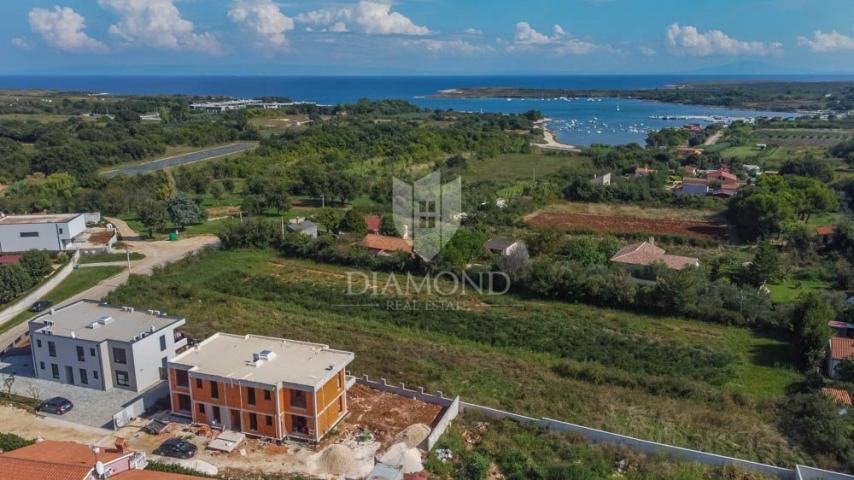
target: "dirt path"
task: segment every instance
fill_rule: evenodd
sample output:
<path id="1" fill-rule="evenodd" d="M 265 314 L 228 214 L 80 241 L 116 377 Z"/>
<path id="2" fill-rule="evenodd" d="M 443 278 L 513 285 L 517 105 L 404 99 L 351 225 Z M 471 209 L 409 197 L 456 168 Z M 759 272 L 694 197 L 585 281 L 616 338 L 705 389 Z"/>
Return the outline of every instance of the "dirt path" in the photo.
<path id="1" fill-rule="evenodd" d="M 719 140 L 723 137 L 725 130 L 725 128 L 721 128 L 721 129 L 711 136 L 707 138 L 705 142 L 702 144 L 705 146 L 711 146 L 717 144 Z"/>

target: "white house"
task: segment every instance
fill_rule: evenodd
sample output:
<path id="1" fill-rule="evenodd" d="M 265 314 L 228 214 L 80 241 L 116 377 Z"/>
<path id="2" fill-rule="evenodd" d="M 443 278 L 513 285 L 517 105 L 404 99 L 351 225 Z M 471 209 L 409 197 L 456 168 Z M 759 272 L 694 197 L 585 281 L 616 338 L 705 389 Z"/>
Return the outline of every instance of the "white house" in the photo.
<path id="1" fill-rule="evenodd" d="M 0 253 L 21 252 L 32 250 L 61 251 L 72 249 L 72 245 L 75 240 L 86 232 L 86 214 L 55 214 L 53 215 L 12 215 L 0 217 Z"/>
<path id="2" fill-rule="evenodd" d="M 591 184 L 601 186 L 607 186 L 611 185 L 611 179 L 612 175 L 610 172 L 603 175 L 596 176 L 592 179 Z"/>
<path id="3" fill-rule="evenodd" d="M 523 251 L 527 253 L 527 245 L 522 241 L 514 241 L 502 239 L 489 239 L 484 244 L 484 248 L 494 254 L 499 254 L 502 256 L 506 257 L 511 255 L 518 250 Z"/>

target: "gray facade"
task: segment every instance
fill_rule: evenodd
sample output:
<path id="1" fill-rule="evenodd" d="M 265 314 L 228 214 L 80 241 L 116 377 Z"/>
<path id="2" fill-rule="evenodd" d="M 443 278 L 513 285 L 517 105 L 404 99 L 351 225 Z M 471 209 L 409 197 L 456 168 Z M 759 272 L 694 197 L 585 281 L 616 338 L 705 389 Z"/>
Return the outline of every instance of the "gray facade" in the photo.
<path id="1" fill-rule="evenodd" d="M 86 222 L 84 214 L 66 214 L 64 215 L 29 215 L 0 217 L 0 253 L 15 252 L 23 252 L 31 250 L 60 251 L 67 250 L 75 238 L 86 232 Z"/>
<path id="2" fill-rule="evenodd" d="M 115 388 L 141 392 L 164 379 L 166 363 L 173 358 L 178 350 L 186 346 L 187 340 L 176 334 L 176 328 L 185 324 L 185 320 L 152 311 L 140 311 L 127 307 L 117 307 L 84 300 L 39 316 L 29 322 L 33 359 L 36 377 L 89 388 L 104 390 Z"/>

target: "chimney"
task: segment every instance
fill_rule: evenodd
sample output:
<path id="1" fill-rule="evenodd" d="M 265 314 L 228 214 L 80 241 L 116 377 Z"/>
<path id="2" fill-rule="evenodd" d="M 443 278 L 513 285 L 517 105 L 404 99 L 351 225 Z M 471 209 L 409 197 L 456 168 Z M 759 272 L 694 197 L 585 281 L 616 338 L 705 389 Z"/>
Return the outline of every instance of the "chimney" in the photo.
<path id="1" fill-rule="evenodd" d="M 653 246 L 655 246 L 655 240 L 653 236 L 649 237 L 648 243 Z"/>
<path id="2" fill-rule="evenodd" d="M 122 437 L 118 437 L 115 442 L 115 447 L 119 454 L 120 453 L 124 453 L 127 447 L 127 441 L 126 439 Z"/>

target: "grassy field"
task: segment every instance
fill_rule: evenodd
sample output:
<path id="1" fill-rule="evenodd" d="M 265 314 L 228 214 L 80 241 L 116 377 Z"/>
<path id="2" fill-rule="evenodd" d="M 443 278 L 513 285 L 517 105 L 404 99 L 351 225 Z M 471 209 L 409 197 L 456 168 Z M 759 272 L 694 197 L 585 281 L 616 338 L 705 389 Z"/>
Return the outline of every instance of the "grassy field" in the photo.
<path id="1" fill-rule="evenodd" d="M 210 251 L 171 266 L 151 277 L 136 277 L 109 297 L 112 302 L 160 309 L 187 316 L 186 333 L 200 339 L 214 332 L 251 333 L 322 342 L 357 353 L 351 370 L 461 396 L 466 400 L 536 416 L 549 416 L 648 439 L 781 464 L 809 460 L 776 430 L 772 406 L 792 384 L 802 380 L 794 367 L 794 351 L 787 339 L 756 331 L 666 317 L 655 317 L 571 304 L 469 294 L 453 301 L 448 309 L 407 308 L 426 299 L 414 294 L 403 298 L 346 296 L 346 268 L 279 258 L 271 251 Z M 392 300 L 411 302 L 390 310 L 384 307 Z M 376 285 L 384 285 L 385 276 L 380 273 Z"/>
<path id="2" fill-rule="evenodd" d="M 772 301 L 783 303 L 797 301 L 800 296 L 808 292 L 815 290 L 831 290 L 833 286 L 824 281 L 818 280 L 810 280 L 788 279 L 781 283 L 768 285 L 771 295 Z"/>
<path id="3" fill-rule="evenodd" d="M 589 160 L 578 155 L 568 154 L 556 154 L 532 153 L 530 154 L 504 154 L 485 160 L 470 160 L 465 176 L 466 182 L 471 182 L 491 180 L 498 182 L 503 182 L 521 180 L 530 180 L 535 177 L 540 177 L 553 174 L 565 167 L 572 165 L 589 165 Z"/>
<path id="4" fill-rule="evenodd" d="M 127 261 L 127 253 L 121 252 L 119 253 L 102 254 L 92 255 L 82 255 L 78 263 L 83 264 L 105 263 Z M 146 257 L 143 254 L 135 252 L 130 252 L 130 261 L 140 260 Z"/>
<path id="5" fill-rule="evenodd" d="M 712 222 L 720 221 L 724 206 L 722 201 L 720 210 L 708 210 L 684 208 L 659 208 L 643 207 L 631 204 L 594 203 L 582 202 L 570 202 L 566 201 L 549 205 L 539 211 L 551 213 L 573 213 L 641 218 Z"/>
<path id="6" fill-rule="evenodd" d="M 121 272 L 125 268 L 117 266 L 107 266 L 105 267 L 94 267 L 75 270 L 62 282 L 54 289 L 42 298 L 45 300 L 49 300 L 56 304 L 60 303 L 75 295 L 76 295 Z M 33 316 L 32 312 L 26 311 L 18 315 L 8 322 L 0 326 L 0 333 L 7 331 L 14 326 L 24 322 Z"/>

